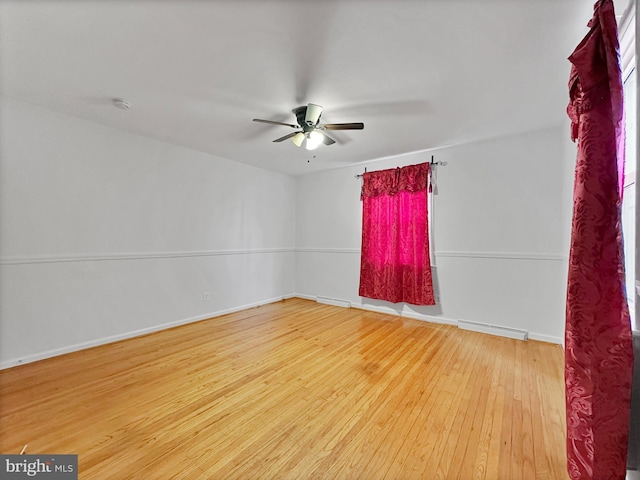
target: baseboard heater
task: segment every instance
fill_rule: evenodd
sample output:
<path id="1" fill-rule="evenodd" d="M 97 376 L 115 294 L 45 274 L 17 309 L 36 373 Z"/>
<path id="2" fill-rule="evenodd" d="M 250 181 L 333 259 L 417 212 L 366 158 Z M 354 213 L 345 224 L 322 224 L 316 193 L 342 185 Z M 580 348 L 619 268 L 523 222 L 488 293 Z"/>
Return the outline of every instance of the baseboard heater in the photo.
<path id="1" fill-rule="evenodd" d="M 464 320 L 458 320 L 458 327 L 462 329 L 499 336 L 522 340 L 528 340 L 528 331 L 501 326 L 492 325 L 483 323 Z"/>
<path id="2" fill-rule="evenodd" d="M 347 301 L 328 297 L 317 296 L 316 298 L 316 302 L 318 303 L 331 305 L 340 307 L 349 308 L 351 307 L 351 303 Z"/>

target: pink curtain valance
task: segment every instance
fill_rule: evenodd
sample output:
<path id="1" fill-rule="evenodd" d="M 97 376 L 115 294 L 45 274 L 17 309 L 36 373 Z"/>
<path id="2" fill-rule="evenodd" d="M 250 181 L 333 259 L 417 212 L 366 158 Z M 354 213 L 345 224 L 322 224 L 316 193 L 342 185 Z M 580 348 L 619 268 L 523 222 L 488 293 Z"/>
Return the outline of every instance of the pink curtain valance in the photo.
<path id="1" fill-rule="evenodd" d="M 381 195 L 387 195 L 392 196 L 404 191 L 411 193 L 422 191 L 427 189 L 429 183 L 430 171 L 430 166 L 428 162 L 420 164 L 366 173 L 363 177 L 363 182 L 361 198 L 370 197 L 377 197 Z"/>

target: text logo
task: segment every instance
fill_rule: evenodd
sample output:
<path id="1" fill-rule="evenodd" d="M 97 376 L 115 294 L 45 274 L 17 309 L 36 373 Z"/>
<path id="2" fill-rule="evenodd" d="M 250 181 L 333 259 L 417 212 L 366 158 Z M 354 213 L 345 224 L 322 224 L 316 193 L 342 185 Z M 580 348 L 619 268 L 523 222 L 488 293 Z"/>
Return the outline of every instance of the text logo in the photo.
<path id="1" fill-rule="evenodd" d="M 0 479 L 7 480 L 35 479 L 40 480 L 78 480 L 78 455 L 54 455 L 48 454 L 36 455 L 32 454 L 24 455 L 4 455 L 0 454 Z"/>

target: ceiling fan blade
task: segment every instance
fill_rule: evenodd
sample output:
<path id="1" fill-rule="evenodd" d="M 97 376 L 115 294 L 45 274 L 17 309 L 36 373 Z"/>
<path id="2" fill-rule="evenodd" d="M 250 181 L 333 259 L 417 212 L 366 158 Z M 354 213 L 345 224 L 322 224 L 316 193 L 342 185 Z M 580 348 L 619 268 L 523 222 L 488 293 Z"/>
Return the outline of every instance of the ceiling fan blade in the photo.
<path id="1" fill-rule="evenodd" d="M 315 126 L 318 122 L 322 113 L 323 107 L 315 104 L 309 103 L 306 109 L 305 119 L 305 123 L 310 126 Z"/>
<path id="2" fill-rule="evenodd" d="M 339 123 L 325 124 L 318 127 L 325 130 L 360 130 L 364 129 L 364 124 L 360 122 L 355 123 Z"/>
<path id="3" fill-rule="evenodd" d="M 331 145 L 337 142 L 334 140 L 325 134 L 322 135 L 324 136 L 323 143 L 326 145 Z"/>
<path id="4" fill-rule="evenodd" d="M 302 144 L 305 138 L 305 136 L 303 132 L 298 132 L 293 135 L 291 139 L 294 144 L 299 148 Z"/>
<path id="5" fill-rule="evenodd" d="M 300 132 L 293 132 L 277 139 L 273 140 L 273 142 L 281 142 L 288 139 L 293 137 L 299 133 L 302 133 Z"/>
<path id="6" fill-rule="evenodd" d="M 297 125 L 275 121 L 259 119 L 254 118 L 253 121 L 255 122 L 271 124 L 278 125 L 288 126 L 292 128 L 299 128 L 299 126 Z"/>

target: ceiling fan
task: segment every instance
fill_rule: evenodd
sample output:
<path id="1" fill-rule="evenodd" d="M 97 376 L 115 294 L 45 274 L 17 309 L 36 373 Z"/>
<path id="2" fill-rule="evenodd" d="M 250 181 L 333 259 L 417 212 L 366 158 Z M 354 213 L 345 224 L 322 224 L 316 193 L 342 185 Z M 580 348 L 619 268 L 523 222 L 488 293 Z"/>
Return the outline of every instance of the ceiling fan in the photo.
<path id="1" fill-rule="evenodd" d="M 312 150 L 318 147 L 322 143 L 329 145 L 336 143 L 332 138 L 326 135 L 325 130 L 360 130 L 364 129 L 364 124 L 360 122 L 356 123 L 337 123 L 323 124 L 319 123 L 323 108 L 324 107 L 310 103 L 306 106 L 301 106 L 294 109 L 293 112 L 297 118 L 298 125 L 269 120 L 257 119 L 253 119 L 253 121 L 263 123 L 287 126 L 299 130 L 274 140 L 273 142 L 280 142 L 289 139 L 299 148 L 304 142 L 306 150 Z"/>

